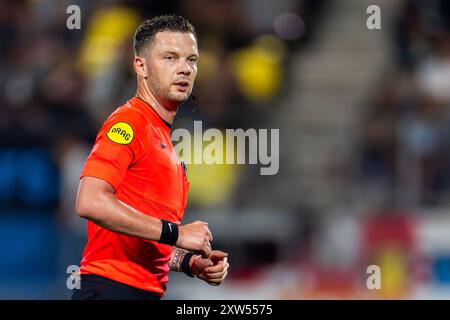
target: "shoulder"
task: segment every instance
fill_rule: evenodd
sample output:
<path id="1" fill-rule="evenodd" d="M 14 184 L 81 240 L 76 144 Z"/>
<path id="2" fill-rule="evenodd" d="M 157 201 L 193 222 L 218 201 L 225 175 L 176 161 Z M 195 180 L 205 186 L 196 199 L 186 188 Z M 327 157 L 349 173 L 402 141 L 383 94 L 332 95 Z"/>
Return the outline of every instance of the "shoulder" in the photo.
<path id="1" fill-rule="evenodd" d="M 132 122 L 133 125 L 138 125 L 138 126 L 147 124 L 147 120 L 145 116 L 142 112 L 142 111 L 135 107 L 129 103 L 127 103 L 117 108 L 108 118 L 107 122 L 115 121 L 120 120 Z"/>
<path id="2" fill-rule="evenodd" d="M 130 144 L 136 137 L 140 137 L 145 134 L 147 124 L 147 120 L 141 111 L 128 104 L 126 104 L 116 109 L 107 119 L 102 126 L 102 130 L 111 141 L 121 144 Z"/>

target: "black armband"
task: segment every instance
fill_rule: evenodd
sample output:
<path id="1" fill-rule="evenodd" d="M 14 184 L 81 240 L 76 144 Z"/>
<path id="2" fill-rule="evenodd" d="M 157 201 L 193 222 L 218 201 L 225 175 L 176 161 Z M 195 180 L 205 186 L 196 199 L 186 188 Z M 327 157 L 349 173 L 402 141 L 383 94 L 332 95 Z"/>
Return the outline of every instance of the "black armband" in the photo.
<path id="1" fill-rule="evenodd" d="M 189 264 L 190 260 L 193 255 L 193 253 L 189 252 L 187 253 L 186 253 L 181 264 L 181 271 L 183 272 L 190 277 L 194 277 L 193 272 L 192 274 L 190 266 Z"/>
<path id="2" fill-rule="evenodd" d="M 178 229 L 178 225 L 172 222 L 165 220 L 161 220 L 162 222 L 162 230 L 160 238 L 159 243 L 166 244 L 174 246 L 176 243 L 178 239 L 179 234 Z"/>

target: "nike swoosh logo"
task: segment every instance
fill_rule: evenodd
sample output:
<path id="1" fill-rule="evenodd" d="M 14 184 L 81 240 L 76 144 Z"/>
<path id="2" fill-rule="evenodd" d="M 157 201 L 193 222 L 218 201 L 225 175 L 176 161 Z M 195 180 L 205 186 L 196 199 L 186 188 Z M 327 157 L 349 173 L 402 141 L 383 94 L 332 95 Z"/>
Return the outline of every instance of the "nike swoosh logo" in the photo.
<path id="1" fill-rule="evenodd" d="M 172 228 L 170 223 L 168 224 L 170 231 L 171 232 L 172 232 Z"/>
<path id="2" fill-rule="evenodd" d="M 160 143 L 161 148 L 165 149 L 166 147 L 167 149 L 167 145 L 161 142 Z"/>

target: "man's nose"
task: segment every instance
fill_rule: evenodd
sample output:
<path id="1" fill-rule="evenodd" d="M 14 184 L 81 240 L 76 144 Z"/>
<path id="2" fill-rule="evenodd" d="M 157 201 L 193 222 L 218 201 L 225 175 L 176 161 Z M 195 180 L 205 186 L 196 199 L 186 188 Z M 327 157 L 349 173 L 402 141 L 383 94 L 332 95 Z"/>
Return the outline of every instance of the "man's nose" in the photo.
<path id="1" fill-rule="evenodd" d="M 187 61 L 183 61 L 183 60 L 179 63 L 177 73 L 186 75 L 190 75 L 191 71 L 191 70 L 190 66 L 189 66 Z"/>

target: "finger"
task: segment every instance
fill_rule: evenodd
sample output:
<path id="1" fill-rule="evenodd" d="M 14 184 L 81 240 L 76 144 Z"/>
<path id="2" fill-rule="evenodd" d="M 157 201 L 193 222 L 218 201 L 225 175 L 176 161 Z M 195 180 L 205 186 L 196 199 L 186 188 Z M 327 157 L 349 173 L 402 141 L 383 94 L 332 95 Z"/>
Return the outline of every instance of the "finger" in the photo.
<path id="1" fill-rule="evenodd" d="M 198 278 L 202 280 L 207 281 L 205 276 L 202 274 L 198 274 L 197 277 Z"/>
<path id="2" fill-rule="evenodd" d="M 207 273 L 213 273 L 222 271 L 224 268 L 225 264 L 223 260 L 220 260 L 218 263 L 212 266 L 205 268 L 204 272 Z"/>
<path id="3" fill-rule="evenodd" d="M 199 270 L 203 271 L 206 267 L 211 266 L 213 265 L 210 259 L 204 259 L 199 256 L 193 261 L 193 267 L 194 267 L 198 270 Z"/>
<path id="4" fill-rule="evenodd" d="M 224 259 L 228 256 L 228 253 L 218 250 L 213 250 L 211 254 L 211 258 L 214 262 L 215 259 L 216 261 Z"/>
<path id="5" fill-rule="evenodd" d="M 227 263 L 226 262 L 223 273 L 222 281 L 224 280 L 228 273 L 229 268 L 229 264 Z"/>
<path id="6" fill-rule="evenodd" d="M 222 272 L 210 273 L 203 273 L 204 277 L 211 280 L 216 279 L 221 279 L 223 277 L 224 273 L 224 271 L 220 271 Z"/>
<path id="7" fill-rule="evenodd" d="M 228 270 L 226 270 L 223 275 L 222 280 L 221 278 L 222 283 L 225 279 L 228 273 Z"/>
<path id="8" fill-rule="evenodd" d="M 209 228 L 207 226 L 206 229 L 208 239 L 210 242 L 213 241 L 213 237 L 211 232 Z"/>
<path id="9" fill-rule="evenodd" d="M 207 281 L 208 284 L 215 286 L 220 285 L 222 283 L 222 279 L 220 278 L 218 279 L 214 279 L 208 280 L 210 279 L 204 280 Z"/>
<path id="10" fill-rule="evenodd" d="M 207 245 L 205 245 L 203 249 L 202 251 L 201 249 L 201 253 L 202 257 L 206 259 L 210 257 L 211 253 L 211 247 Z"/>
<path id="11" fill-rule="evenodd" d="M 205 245 L 204 243 L 205 249 L 206 247 L 209 252 L 208 259 L 210 259 L 212 251 L 211 243 L 209 241 L 205 240 Z"/>

